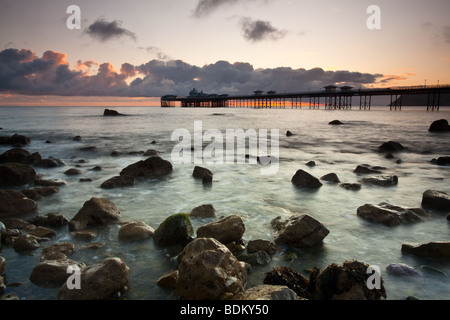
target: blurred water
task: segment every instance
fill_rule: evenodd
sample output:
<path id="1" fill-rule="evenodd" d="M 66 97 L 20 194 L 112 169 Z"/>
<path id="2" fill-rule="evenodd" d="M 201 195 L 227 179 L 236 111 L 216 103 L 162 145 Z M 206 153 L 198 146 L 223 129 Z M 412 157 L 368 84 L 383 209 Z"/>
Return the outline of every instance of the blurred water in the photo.
<path id="1" fill-rule="evenodd" d="M 356 259 L 367 264 L 380 266 L 389 299 L 402 299 L 410 295 L 425 299 L 450 299 L 450 278 L 426 272 L 421 280 L 404 279 L 387 274 L 385 268 L 390 263 L 405 263 L 418 269 L 423 265 L 432 266 L 450 275 L 449 261 L 421 259 L 401 253 L 401 245 L 408 242 L 423 243 L 449 239 L 450 225 L 443 214 L 432 212 L 433 218 L 422 223 L 391 228 L 362 220 L 356 216 L 357 208 L 366 203 L 388 202 L 399 206 L 420 207 L 422 193 L 429 188 L 450 193 L 450 168 L 430 164 L 432 158 L 450 155 L 449 134 L 428 133 L 428 128 L 435 119 L 449 119 L 450 111 L 427 112 L 425 108 L 405 108 L 400 112 L 392 112 L 380 107 L 370 111 L 348 110 L 286 110 L 146 108 L 138 107 L 114 108 L 127 117 L 102 117 L 104 108 L 92 107 L 1 107 L 0 112 L 0 135 L 25 134 L 33 141 L 25 148 L 31 152 L 38 151 L 43 158 L 53 156 L 66 162 L 67 166 L 53 169 L 35 169 L 47 179 L 55 178 L 67 181 L 67 185 L 60 188 L 60 192 L 39 202 L 40 214 L 58 211 L 70 219 L 92 196 L 108 198 L 115 203 L 125 220 L 143 220 L 155 229 L 169 215 L 190 211 L 198 205 L 212 203 L 219 217 L 238 213 L 246 225 L 244 240 L 261 239 L 274 240 L 269 221 L 278 216 L 306 213 L 321 221 L 330 231 L 322 246 L 305 250 L 296 250 L 298 259 L 286 261 L 283 254 L 275 256 L 269 265 L 255 268 L 250 275 L 248 286 L 261 284 L 265 272 L 281 265 L 289 265 L 300 272 L 315 266 L 323 268 L 332 263 L 342 264 L 346 260 Z M 171 151 L 177 143 L 170 140 L 174 130 L 184 128 L 193 134 L 194 122 L 202 120 L 203 130 L 218 129 L 225 134 L 226 129 L 278 129 L 280 133 L 280 161 L 278 174 L 261 176 L 260 165 L 217 164 L 208 166 L 215 174 L 211 188 L 192 178 L 193 163 L 174 165 L 174 173 L 165 179 L 141 182 L 130 188 L 104 190 L 99 187 L 102 182 L 118 174 L 125 166 L 146 158 L 134 152 L 155 149 L 161 152 L 161 157 L 171 161 Z M 151 240 L 132 244 L 119 243 L 117 236 L 120 225 L 110 225 L 98 231 L 98 237 L 91 242 L 105 242 L 101 249 L 82 249 L 88 242 L 73 239 L 65 228 L 58 230 L 58 234 L 49 244 L 68 240 L 77 244 L 77 252 L 70 258 L 90 264 L 110 256 L 120 256 L 130 268 L 130 289 L 125 296 L 129 299 L 176 299 L 175 293 L 155 285 L 159 276 L 176 268 L 174 252 L 156 247 Z M 356 166 L 363 163 L 386 167 L 385 174 L 399 176 L 399 186 L 387 188 L 363 186 L 360 191 L 351 191 L 326 183 L 314 193 L 294 187 L 290 180 L 298 169 L 303 169 L 318 177 L 334 171 L 342 182 L 358 182 L 359 177 L 352 172 Z M 58 289 L 39 288 L 28 280 L 31 270 L 38 262 L 41 249 L 35 250 L 31 256 L 16 253 L 12 248 L 3 247 L 0 254 L 7 259 L 6 281 L 21 284 L 7 288 L 5 293 L 15 292 L 23 299 L 55 299 Z M 389 160 L 377 151 L 378 146 L 389 140 L 397 141 L 409 149 Z M 67 169 L 76 166 L 83 172 L 81 176 L 69 177 L 63 174 Z M 191 219 L 195 229 L 212 220 Z M 82 152 L 79 148 L 95 145 L 97 152 Z M 340 119 L 346 125 L 330 127 L 329 121 Z M 310 160 L 316 161 L 316 166 L 312 168 L 305 165 Z M 79 178 L 91 178 L 91 182 L 80 183 Z M 121 152 L 119 157 L 110 156 L 113 150 Z M 72 141 L 76 135 L 82 136 L 81 142 Z M 0 146 L 0 154 L 7 150 L 9 146 Z M 285 137 L 287 129 L 296 135 Z M 101 165 L 102 171 L 89 170 Z"/>

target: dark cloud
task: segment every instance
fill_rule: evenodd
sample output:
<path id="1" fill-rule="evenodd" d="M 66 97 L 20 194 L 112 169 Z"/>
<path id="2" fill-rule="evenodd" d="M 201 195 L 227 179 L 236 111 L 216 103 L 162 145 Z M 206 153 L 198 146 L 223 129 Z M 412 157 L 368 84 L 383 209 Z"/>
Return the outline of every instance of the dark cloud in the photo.
<path id="1" fill-rule="evenodd" d="M 375 83 L 383 79 L 383 75 L 345 71 L 326 71 L 321 68 L 305 69 L 293 69 L 288 67 L 255 69 L 251 64 L 242 62 L 231 63 L 227 61 L 219 61 L 199 67 L 180 60 L 161 61 L 156 59 L 140 65 L 134 65 L 127 63 L 122 64 L 119 72 L 114 70 L 113 66 L 109 63 L 98 63 L 91 60 L 83 62 L 79 61 L 72 69 L 66 60 L 65 54 L 48 50 L 40 57 L 29 50 L 6 49 L 0 52 L 0 92 L 5 92 L 32 95 L 89 96 L 150 97 L 156 97 L 168 94 L 185 95 L 194 87 L 207 93 L 238 95 L 251 94 L 256 90 L 268 91 L 273 90 L 280 92 L 297 92 L 310 90 L 318 90 L 327 85 L 334 84 L 340 85 L 345 84 L 358 87 Z M 93 66 L 99 67 L 94 75 L 86 70 Z"/>
<path id="2" fill-rule="evenodd" d="M 125 37 L 129 37 L 136 41 L 136 35 L 132 32 L 126 29 L 121 27 L 121 22 L 117 20 L 110 22 L 106 21 L 103 19 L 98 19 L 93 23 L 85 29 L 85 34 L 86 33 L 92 37 L 101 41 L 105 41 L 125 36 Z"/>
<path id="3" fill-rule="evenodd" d="M 259 20 L 253 20 L 247 17 L 245 17 L 240 20 L 242 31 L 244 36 L 247 40 L 255 42 L 269 39 L 272 40 L 277 40 L 282 38 L 288 33 L 284 30 L 280 30 L 272 26 L 271 22 Z"/>
<path id="4" fill-rule="evenodd" d="M 206 16 L 220 7 L 227 4 L 234 4 L 239 2 L 243 0 L 200 0 L 197 4 L 196 9 L 195 7 L 193 15 L 198 18 Z"/>

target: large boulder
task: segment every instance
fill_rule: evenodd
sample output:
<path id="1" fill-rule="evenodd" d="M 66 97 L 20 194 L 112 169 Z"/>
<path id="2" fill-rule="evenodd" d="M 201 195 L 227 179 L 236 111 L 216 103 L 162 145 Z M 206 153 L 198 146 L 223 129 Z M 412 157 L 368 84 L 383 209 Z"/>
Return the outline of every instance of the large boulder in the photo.
<path id="1" fill-rule="evenodd" d="M 366 220 L 383 224 L 389 226 L 396 226 L 402 224 L 409 223 L 422 222 L 427 217 L 431 215 L 424 210 L 420 208 L 405 208 L 388 204 L 383 202 L 377 205 L 370 204 L 366 204 L 361 206 L 357 209 L 357 215 Z"/>
<path id="2" fill-rule="evenodd" d="M 74 261 L 70 259 L 64 258 L 56 260 L 45 260 L 37 264 L 33 269 L 30 275 L 30 281 L 39 286 L 44 287 L 59 287 L 65 283 L 71 274 L 67 272 L 69 267 L 82 269 L 81 268 L 85 267 L 84 263 Z"/>
<path id="3" fill-rule="evenodd" d="M 190 219 L 188 214 L 178 214 L 172 215 L 165 219 L 158 227 L 155 231 L 153 237 L 156 244 L 162 246 L 168 246 L 180 244 L 184 245 L 190 241 L 194 232 Z"/>
<path id="4" fill-rule="evenodd" d="M 35 170 L 30 166 L 25 164 L 13 163 L 6 163 L 1 165 L 0 166 L 0 186 L 12 187 L 17 186 L 33 183 L 37 176 Z"/>
<path id="5" fill-rule="evenodd" d="M 14 148 L 4 152 L 4 153 L 0 155 L 0 163 L 18 163 L 35 165 L 39 164 L 41 160 L 41 156 L 36 152 L 32 154 L 26 150 L 21 148 Z"/>
<path id="6" fill-rule="evenodd" d="M 423 244 L 402 244 L 401 251 L 405 253 L 409 253 L 420 257 L 441 258 L 447 259 L 450 258 L 450 241 L 438 241 L 434 242 L 431 242 Z"/>
<path id="7" fill-rule="evenodd" d="M 134 186 L 136 183 L 136 178 L 132 176 L 126 175 L 119 175 L 121 176 L 116 176 L 109 179 L 103 182 L 100 187 L 104 189 L 123 188 L 121 187 Z"/>
<path id="8" fill-rule="evenodd" d="M 247 281 L 247 270 L 244 262 L 238 261 L 231 251 L 217 240 L 210 238 L 197 238 L 186 246 L 178 258 L 179 263 L 178 274 L 176 285 L 176 292 L 182 297 L 189 300 L 215 300 L 243 292 Z"/>
<path id="9" fill-rule="evenodd" d="M 318 179 L 307 172 L 301 169 L 296 172 L 296 173 L 291 180 L 293 184 L 299 187 L 302 187 L 316 189 L 321 187 L 322 183 Z"/>
<path id="10" fill-rule="evenodd" d="M 428 190 L 423 193 L 422 200 L 422 206 L 428 208 L 441 211 L 447 211 L 447 213 L 450 209 L 450 197 L 447 193 L 439 191 L 433 190 Z"/>
<path id="11" fill-rule="evenodd" d="M 9 190 L 0 190 L 0 217 L 3 217 L 15 215 L 31 213 L 38 211 L 38 206 L 36 202 L 31 199 L 27 198 L 23 193 L 17 191 Z"/>
<path id="12" fill-rule="evenodd" d="M 118 237 L 120 241 L 127 241 L 131 242 L 136 241 L 147 239 L 153 236 L 154 232 L 153 228 L 148 225 L 142 221 L 133 221 L 123 225 L 119 230 Z"/>
<path id="13" fill-rule="evenodd" d="M 450 126 L 447 120 L 445 119 L 435 120 L 430 126 L 429 129 L 430 132 L 446 132 L 450 131 Z"/>
<path id="14" fill-rule="evenodd" d="M 320 243 L 330 232 L 321 222 L 306 214 L 302 215 L 294 215 L 286 219 L 279 217 L 276 218 L 271 221 L 271 225 L 278 234 L 274 242 L 278 245 L 288 245 L 298 248 L 311 247 Z"/>
<path id="15" fill-rule="evenodd" d="M 107 199 L 101 198 L 96 198 L 94 197 L 89 200 L 85 202 L 83 206 L 78 212 L 72 219 L 69 223 L 69 227 L 73 230 L 72 226 L 76 225 L 76 222 L 84 224 L 87 226 L 90 225 L 103 224 L 119 220 L 121 216 L 120 212 L 117 208 L 114 203 Z"/>
<path id="16" fill-rule="evenodd" d="M 242 220 L 239 216 L 235 215 L 231 215 L 216 222 L 213 222 L 202 226 L 197 229 L 197 237 L 204 238 L 213 238 L 219 241 L 224 244 L 227 244 L 231 242 L 236 241 L 241 239 L 245 231 L 245 226 Z"/>
<path id="17" fill-rule="evenodd" d="M 118 292 L 123 290 L 128 281 L 129 275 L 129 268 L 122 259 L 115 257 L 108 258 L 97 264 L 85 267 L 81 269 L 80 280 L 80 289 L 72 289 L 67 286 L 67 282 L 63 284 L 57 295 L 58 299 L 63 300 L 102 300 L 109 299 Z"/>
<path id="18" fill-rule="evenodd" d="M 120 173 L 121 176 L 125 175 L 130 176 L 137 178 L 143 178 L 145 179 L 156 178 L 167 175 L 173 172 L 173 168 L 172 165 L 169 161 L 165 160 L 158 156 L 154 156 L 144 160 L 142 160 L 130 165 L 123 169 Z"/>

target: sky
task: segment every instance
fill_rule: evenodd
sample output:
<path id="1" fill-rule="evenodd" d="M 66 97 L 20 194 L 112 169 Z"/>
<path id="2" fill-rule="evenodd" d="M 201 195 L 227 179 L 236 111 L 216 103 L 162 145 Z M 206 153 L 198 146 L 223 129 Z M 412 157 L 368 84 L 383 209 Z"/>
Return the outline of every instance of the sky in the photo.
<path id="1" fill-rule="evenodd" d="M 36 1 L 14 0 L 0 0 L 0 105 L 158 105 L 159 97 L 169 94 L 184 96 L 194 87 L 207 93 L 228 94 L 250 94 L 257 90 L 284 92 L 295 92 L 320 89 L 329 84 L 359 87 L 380 87 L 450 84 L 450 0 L 370 0 L 148 0 L 109 1 L 103 0 L 42 0 Z M 379 12 L 368 10 L 374 5 L 379 8 Z M 80 12 L 69 10 L 74 4 Z"/>

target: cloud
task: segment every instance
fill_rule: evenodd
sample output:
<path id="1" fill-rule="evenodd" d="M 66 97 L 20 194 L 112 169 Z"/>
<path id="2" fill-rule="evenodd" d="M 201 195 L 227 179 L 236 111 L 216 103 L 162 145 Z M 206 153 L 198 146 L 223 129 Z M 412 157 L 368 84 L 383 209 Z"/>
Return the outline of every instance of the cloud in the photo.
<path id="1" fill-rule="evenodd" d="M 446 26 L 444 27 L 443 28 L 443 34 L 444 40 L 446 43 L 450 44 L 450 26 Z"/>
<path id="2" fill-rule="evenodd" d="M 111 39 L 123 37 L 123 36 L 128 37 L 136 41 L 136 35 L 132 32 L 126 29 L 121 27 L 122 22 L 117 20 L 110 22 L 103 19 L 98 19 L 84 30 L 90 36 L 103 42 Z"/>
<path id="3" fill-rule="evenodd" d="M 286 35 L 287 31 L 278 29 L 273 27 L 271 23 L 267 21 L 257 20 L 253 20 L 247 17 L 243 17 L 240 21 L 244 37 L 248 40 L 254 42 L 270 39 L 271 40 L 277 40 L 282 38 Z"/>
<path id="4" fill-rule="evenodd" d="M 224 5 L 230 4 L 234 4 L 239 2 L 242 0 L 200 0 L 197 4 L 196 8 L 194 10 L 193 16 L 197 18 L 205 17 L 218 8 Z"/>
<path id="5" fill-rule="evenodd" d="M 80 61 L 73 67 L 66 61 L 66 54 L 48 50 L 40 57 L 30 50 L 7 49 L 0 52 L 0 94 L 79 96 L 157 97 L 169 94 L 184 96 L 194 87 L 207 93 L 238 95 L 252 94 L 256 90 L 286 92 L 298 92 L 310 89 L 317 90 L 329 84 L 345 84 L 357 87 L 373 84 L 383 79 L 383 75 L 355 72 L 344 70 L 326 71 L 321 68 L 305 69 L 293 69 L 288 67 L 255 69 L 251 64 L 244 62 L 236 62 L 220 61 L 202 66 L 193 65 L 181 60 L 160 61 L 155 59 L 140 65 L 133 65 L 129 63 L 123 63 L 117 72 L 109 62 L 100 63 L 89 60 L 84 62 Z M 86 71 L 92 67 L 98 67 L 94 70 Z"/>

